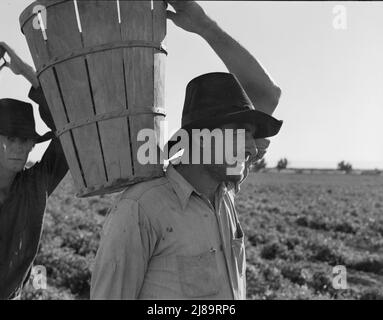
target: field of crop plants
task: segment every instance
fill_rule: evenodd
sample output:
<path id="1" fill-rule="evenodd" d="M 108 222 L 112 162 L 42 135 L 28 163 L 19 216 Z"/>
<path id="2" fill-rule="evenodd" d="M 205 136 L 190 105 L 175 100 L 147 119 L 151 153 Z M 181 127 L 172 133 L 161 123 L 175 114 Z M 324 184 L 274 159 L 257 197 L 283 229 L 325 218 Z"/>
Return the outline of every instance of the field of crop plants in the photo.
<path id="1" fill-rule="evenodd" d="M 246 234 L 248 294 L 248 299 L 383 299 L 383 175 L 312 174 L 276 173 L 252 173 L 242 186 L 236 204 Z M 23 295 L 23 299 L 88 299 L 90 279 L 93 259 L 97 250 L 102 222 L 109 206 L 116 196 L 95 197 L 86 199 L 76 199 L 70 176 L 67 176 L 49 200 L 40 250 L 35 264 L 46 266 L 48 281 L 48 290 L 35 290 L 28 284 Z M 332 285 L 333 276 L 332 272 L 335 265 L 345 265 L 347 272 L 347 289 L 335 290 Z"/>

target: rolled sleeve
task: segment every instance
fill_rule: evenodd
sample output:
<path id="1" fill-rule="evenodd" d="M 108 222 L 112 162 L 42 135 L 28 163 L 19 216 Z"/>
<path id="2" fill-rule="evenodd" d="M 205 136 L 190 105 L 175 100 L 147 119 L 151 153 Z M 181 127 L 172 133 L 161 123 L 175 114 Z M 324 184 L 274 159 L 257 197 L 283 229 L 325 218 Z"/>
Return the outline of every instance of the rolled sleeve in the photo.
<path id="1" fill-rule="evenodd" d="M 44 180 L 48 196 L 52 193 L 68 171 L 68 166 L 60 141 L 51 133 L 53 138 L 41 161 L 34 166 L 34 171 L 37 175 L 35 180 L 39 183 Z M 51 130 L 55 131 L 55 127 L 48 105 L 41 87 L 36 88 L 32 87 L 29 93 L 29 98 L 39 105 L 39 112 L 42 119 Z"/>
<path id="2" fill-rule="evenodd" d="M 142 287 L 149 260 L 154 250 L 157 237 L 156 233 L 146 215 L 137 201 L 129 199 L 123 199 L 112 209 L 104 225 L 101 243 L 97 254 L 91 281 L 91 293 L 90 298 L 96 300 L 111 300 L 134 299 L 138 298 Z"/>
<path id="3" fill-rule="evenodd" d="M 49 128 L 53 131 L 57 130 L 56 129 L 55 125 L 44 94 L 42 88 L 40 87 L 36 88 L 32 87 L 31 88 L 28 95 L 29 98 L 39 105 L 39 112 L 42 119 Z"/>

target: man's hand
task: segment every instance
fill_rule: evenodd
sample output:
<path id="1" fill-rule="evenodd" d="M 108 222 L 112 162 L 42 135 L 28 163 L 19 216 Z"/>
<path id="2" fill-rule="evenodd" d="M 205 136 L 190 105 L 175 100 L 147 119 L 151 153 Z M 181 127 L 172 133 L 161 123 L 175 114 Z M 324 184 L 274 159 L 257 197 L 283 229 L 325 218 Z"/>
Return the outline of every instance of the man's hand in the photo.
<path id="1" fill-rule="evenodd" d="M 12 71 L 14 74 L 18 75 L 22 73 L 25 69 L 25 65 L 26 65 L 17 55 L 5 42 L 0 42 L 0 53 L 3 52 L 4 54 L 7 53 L 10 58 L 9 62 L 3 58 L 5 62 L 5 66 L 9 67 Z"/>
<path id="2" fill-rule="evenodd" d="M 6 60 L 3 58 L 6 52 L 4 48 L 0 46 L 0 61 L 3 61 L 3 64 L 0 65 L 0 72 L 1 70 L 6 64 Z"/>
<path id="3" fill-rule="evenodd" d="M 166 1 L 174 8 L 175 12 L 167 10 L 167 18 L 171 20 L 174 24 L 183 29 L 189 32 L 195 33 L 200 35 L 208 28 L 212 21 L 206 14 L 200 5 L 194 1 L 187 1 L 178 0 L 174 1 Z"/>
<path id="4" fill-rule="evenodd" d="M 27 64 L 15 53 L 13 49 L 8 46 L 5 42 L 0 42 L 0 57 L 2 57 L 1 53 L 7 53 L 10 59 L 9 63 L 4 57 L 2 58 L 6 63 L 0 68 L 7 67 L 16 75 L 23 75 L 36 89 L 39 85 L 39 82 L 36 76 L 33 68 Z"/>
<path id="5" fill-rule="evenodd" d="M 206 15 L 201 6 L 194 1 L 174 0 L 176 1 L 166 1 L 174 8 L 175 12 L 167 11 L 167 17 L 175 23 L 179 27 L 187 31 L 195 33 L 201 36 L 205 40 L 221 59 L 229 71 L 237 77 L 256 109 L 271 115 L 275 109 L 279 102 L 281 91 L 274 83 L 266 71 L 250 52 L 243 47 L 236 41 L 218 26 L 216 22 Z"/>

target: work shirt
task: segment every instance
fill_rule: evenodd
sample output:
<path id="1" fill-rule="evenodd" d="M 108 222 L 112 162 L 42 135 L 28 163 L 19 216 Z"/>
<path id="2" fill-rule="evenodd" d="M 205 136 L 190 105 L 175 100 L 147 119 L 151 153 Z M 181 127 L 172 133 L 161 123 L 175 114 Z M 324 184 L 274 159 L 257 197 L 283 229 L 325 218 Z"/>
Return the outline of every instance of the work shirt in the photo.
<path id="1" fill-rule="evenodd" d="M 97 255 L 92 275 L 91 292 L 91 299 L 245 299 L 246 286 L 245 281 L 245 255 L 243 234 L 234 205 L 234 191 L 224 183 L 219 186 L 215 195 L 215 206 L 213 207 L 207 198 L 199 192 L 179 174 L 173 165 L 169 165 L 163 177 L 133 185 L 126 190 L 111 210 L 104 224 L 101 242 Z"/>
<path id="2" fill-rule="evenodd" d="M 23 170 L 16 175 L 7 198 L 0 207 L 0 299 L 6 299 L 14 297 L 20 293 L 23 282 L 29 277 L 29 272 L 37 252 L 42 230 L 43 220 L 47 199 L 68 171 L 68 167 L 59 141 L 55 138 L 51 142 L 42 159 L 31 168 Z M 55 129 L 48 107 L 41 89 L 32 88 L 29 94 L 30 98 L 39 104 L 39 111 L 42 118 L 51 129 Z"/>

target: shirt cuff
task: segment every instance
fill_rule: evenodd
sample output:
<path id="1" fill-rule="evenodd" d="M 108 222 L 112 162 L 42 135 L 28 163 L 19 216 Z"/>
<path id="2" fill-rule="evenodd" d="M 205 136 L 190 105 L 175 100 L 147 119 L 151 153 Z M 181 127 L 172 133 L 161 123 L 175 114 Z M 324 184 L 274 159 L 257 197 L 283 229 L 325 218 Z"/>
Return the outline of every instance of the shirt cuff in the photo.
<path id="1" fill-rule="evenodd" d="M 40 86 L 37 88 L 35 88 L 32 86 L 29 92 L 28 97 L 33 101 L 38 104 L 41 104 L 41 101 L 45 99 L 41 86 Z"/>

